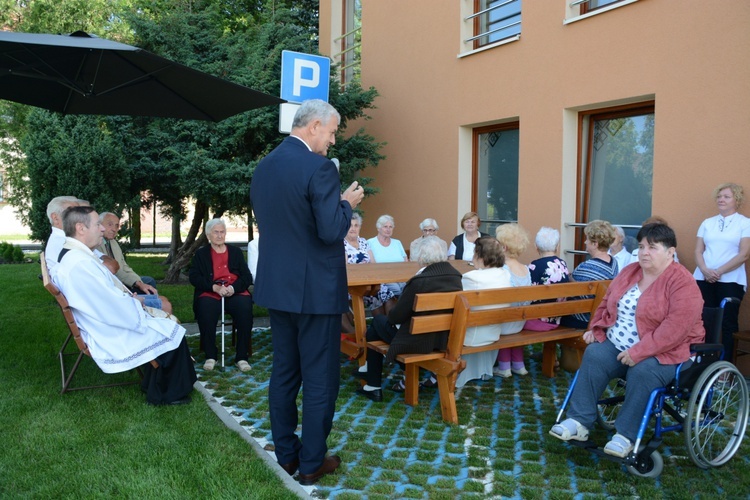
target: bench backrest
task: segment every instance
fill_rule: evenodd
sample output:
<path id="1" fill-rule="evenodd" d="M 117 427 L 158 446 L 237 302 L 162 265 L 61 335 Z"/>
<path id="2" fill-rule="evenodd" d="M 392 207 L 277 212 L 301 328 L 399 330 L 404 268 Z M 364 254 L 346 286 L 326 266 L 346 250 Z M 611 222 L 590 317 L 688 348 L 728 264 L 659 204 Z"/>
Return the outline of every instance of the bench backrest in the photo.
<path id="1" fill-rule="evenodd" d="M 416 294 L 413 310 L 417 315 L 413 316 L 410 325 L 412 334 L 420 334 L 450 330 L 448 353 L 459 352 L 463 344 L 467 328 L 502 323 L 582 313 L 593 313 L 603 298 L 611 281 L 595 281 L 480 290 L 455 292 Z M 539 303 L 517 306 L 507 306 L 512 303 L 544 300 L 555 298 L 554 302 Z M 494 306 L 504 307 L 473 309 L 482 306 Z"/>
<path id="2" fill-rule="evenodd" d="M 71 309 L 65 297 L 60 290 L 50 279 L 49 272 L 46 263 L 44 251 L 40 255 L 42 277 L 44 286 L 53 296 L 60 307 L 71 334 L 79 350 L 90 357 L 90 351 L 84 340 L 82 339 L 80 331 L 76 323 Z"/>

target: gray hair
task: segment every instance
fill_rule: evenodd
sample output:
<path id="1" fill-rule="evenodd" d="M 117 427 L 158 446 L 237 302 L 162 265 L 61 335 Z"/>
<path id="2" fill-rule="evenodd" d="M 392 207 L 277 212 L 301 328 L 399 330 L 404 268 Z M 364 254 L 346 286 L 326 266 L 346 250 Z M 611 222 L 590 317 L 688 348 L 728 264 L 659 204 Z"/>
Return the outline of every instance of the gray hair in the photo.
<path id="1" fill-rule="evenodd" d="M 118 219 L 118 222 L 121 218 L 121 217 L 111 212 L 103 212 L 99 214 L 99 222 L 103 224 L 107 216 L 113 216 Z"/>
<path id="2" fill-rule="evenodd" d="M 439 262 L 447 261 L 447 252 L 445 247 L 437 236 L 426 236 L 426 237 L 418 239 L 415 250 L 418 256 L 418 261 L 420 265 L 425 266 Z"/>
<path id="3" fill-rule="evenodd" d="M 336 117 L 338 122 L 342 121 L 340 115 L 334 107 L 325 101 L 318 99 L 305 100 L 295 113 L 292 125 L 293 129 L 307 126 L 311 121 L 320 120 L 322 124 L 327 124 L 332 117 Z"/>
<path id="4" fill-rule="evenodd" d="M 48 203 L 46 213 L 51 224 L 52 222 L 52 215 L 57 214 L 62 217 L 62 215 L 66 208 L 78 204 L 78 199 L 74 196 L 59 196 L 54 198 Z"/>
<path id="5" fill-rule="evenodd" d="M 96 210 L 89 206 L 71 206 L 64 211 L 63 216 L 63 228 L 66 236 L 74 238 L 76 234 L 76 225 L 81 222 L 85 227 L 89 228 L 90 218 L 90 214 Z"/>
<path id="6" fill-rule="evenodd" d="M 620 226 L 614 226 L 614 228 L 617 234 L 623 239 L 625 238 L 625 234 L 624 229 Z"/>
<path id="7" fill-rule="evenodd" d="M 352 215 L 351 220 L 357 220 L 361 227 L 363 220 L 360 214 L 356 212 L 353 212 Z"/>
<path id="8" fill-rule="evenodd" d="M 389 215 L 385 214 L 379 217 L 376 222 L 376 229 L 379 230 L 386 222 L 390 222 L 393 226 L 395 230 L 395 222 L 393 217 Z"/>
<path id="9" fill-rule="evenodd" d="M 422 230 L 427 226 L 433 226 L 436 232 L 439 228 L 438 224 L 436 220 L 432 218 L 426 218 L 421 222 L 419 226 L 420 230 Z"/>
<path id="10" fill-rule="evenodd" d="M 87 200 L 81 199 L 77 199 L 77 202 L 79 206 L 91 206 L 91 203 Z"/>
<path id="11" fill-rule="evenodd" d="M 221 218 L 213 218 L 206 222 L 205 228 L 205 232 L 207 236 L 212 230 L 214 226 L 218 225 L 222 225 L 226 230 L 226 225 L 225 221 Z"/>
<path id="12" fill-rule="evenodd" d="M 547 226 L 540 228 L 535 238 L 535 244 L 538 250 L 544 252 L 555 252 L 560 242 L 560 234 L 558 230 Z"/>

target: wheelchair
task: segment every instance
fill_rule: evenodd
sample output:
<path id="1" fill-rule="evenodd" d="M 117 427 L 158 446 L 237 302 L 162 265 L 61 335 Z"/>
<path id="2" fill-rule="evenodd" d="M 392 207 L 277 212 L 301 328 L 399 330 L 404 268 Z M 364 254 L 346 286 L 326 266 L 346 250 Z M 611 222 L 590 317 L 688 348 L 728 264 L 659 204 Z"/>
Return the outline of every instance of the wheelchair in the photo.
<path id="1" fill-rule="evenodd" d="M 747 384 L 743 376 L 733 364 L 722 360 L 723 346 L 720 341 L 723 308 L 727 302 L 739 302 L 732 297 L 723 299 L 719 308 L 704 308 L 702 315 L 708 343 L 691 345 L 693 363 L 685 369 L 678 365 L 674 380 L 666 387 L 655 389 L 651 394 L 642 418 L 633 450 L 626 458 L 620 458 L 607 454 L 590 438 L 586 441 L 567 441 L 601 457 L 624 465 L 631 474 L 642 477 L 656 478 L 661 474 L 664 464 L 663 458 L 657 450 L 662 443 L 663 434 L 674 431 L 683 433 L 688 454 L 697 467 L 704 469 L 720 466 L 728 462 L 740 448 L 748 422 L 748 408 L 750 404 Z M 598 401 L 598 424 L 607 431 L 614 431 L 614 422 L 624 398 L 627 380 L 615 379 L 610 382 L 603 398 Z M 578 378 L 576 373 L 557 416 L 556 424 L 560 423 Z M 654 431 L 649 439 L 643 439 L 652 417 L 654 421 Z"/>

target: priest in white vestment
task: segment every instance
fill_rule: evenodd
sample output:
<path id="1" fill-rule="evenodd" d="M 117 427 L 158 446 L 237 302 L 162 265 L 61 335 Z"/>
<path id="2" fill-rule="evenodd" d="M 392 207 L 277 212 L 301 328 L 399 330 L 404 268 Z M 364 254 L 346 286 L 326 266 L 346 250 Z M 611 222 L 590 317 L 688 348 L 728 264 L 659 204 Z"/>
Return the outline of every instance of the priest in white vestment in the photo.
<path id="1" fill-rule="evenodd" d="M 54 281 L 66 297 L 78 326 L 95 362 L 106 373 L 123 372 L 143 365 L 145 373 L 142 387 L 147 395 L 147 401 L 152 404 L 177 404 L 189 402 L 189 395 L 197 378 L 187 345 L 184 339 L 185 329 L 168 317 L 152 317 L 143 307 L 139 300 L 117 286 L 115 277 L 91 251 L 101 243 L 103 227 L 99 223 L 98 214 L 90 207 L 71 207 L 64 212 L 63 225 L 67 238 L 63 249 L 67 250 L 59 261 Z M 155 369 L 148 363 L 156 358 L 160 368 Z"/>

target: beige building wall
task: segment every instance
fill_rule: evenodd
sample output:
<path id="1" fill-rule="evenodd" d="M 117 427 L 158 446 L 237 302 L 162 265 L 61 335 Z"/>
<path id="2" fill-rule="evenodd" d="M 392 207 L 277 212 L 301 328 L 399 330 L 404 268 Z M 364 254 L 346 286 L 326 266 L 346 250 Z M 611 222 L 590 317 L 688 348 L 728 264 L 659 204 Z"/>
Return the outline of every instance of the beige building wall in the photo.
<path id="1" fill-rule="evenodd" d="M 520 123 L 519 222 L 533 235 L 542 224 L 561 228 L 564 249 L 573 247 L 573 230 L 563 224 L 575 221 L 579 111 L 633 102 L 655 101 L 654 171 L 652 213 L 666 217 L 677 232 L 679 258 L 689 269 L 694 267 L 695 234 L 701 221 L 716 213 L 711 190 L 721 182 L 734 181 L 750 189 L 750 63 L 750 1 L 725 0 L 715 5 L 697 0 L 630 0 L 598 14 L 576 20 L 577 8 L 568 7 L 569 0 L 523 1 L 521 39 L 480 51 L 472 51 L 462 43 L 472 28 L 461 19 L 472 11 L 473 0 L 438 2 L 431 0 L 362 0 L 362 86 L 374 86 L 380 94 L 370 120 L 362 123 L 370 134 L 388 143 L 383 152 L 388 158 L 370 173 L 381 193 L 363 203 L 366 216 L 362 236 L 374 236 L 376 217 L 387 212 L 397 220 L 394 236 L 406 244 L 419 235 L 418 224 L 425 217 L 435 217 L 441 225 L 440 234 L 446 240 L 458 233 L 460 217 L 471 208 L 472 128 L 517 119 Z M 320 52 L 336 54 L 334 39 L 342 33 L 342 6 L 346 0 L 321 0 Z M 747 299 L 743 306 L 743 328 L 750 328 Z M 522 257 L 528 261 L 535 257 L 532 248 Z"/>

